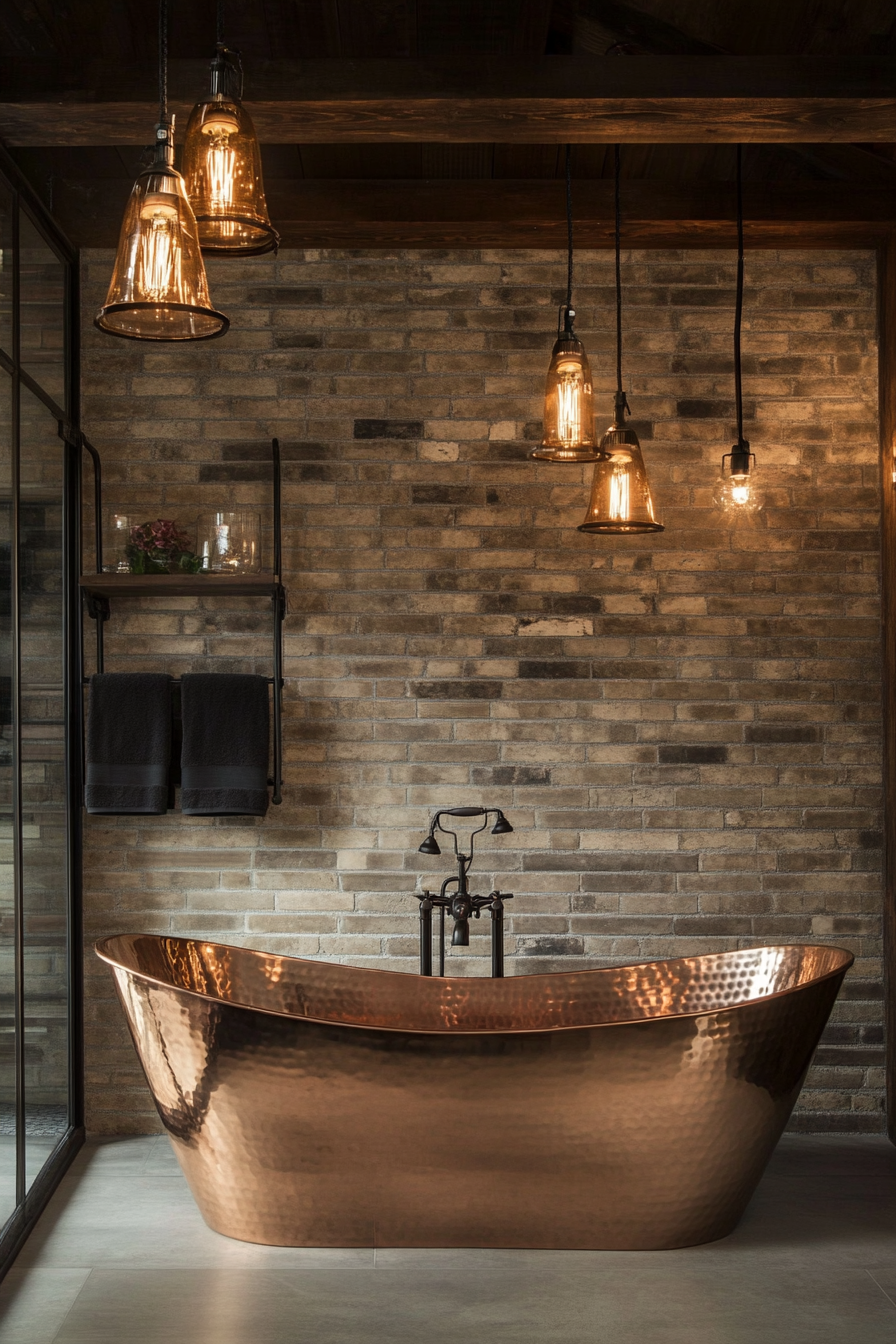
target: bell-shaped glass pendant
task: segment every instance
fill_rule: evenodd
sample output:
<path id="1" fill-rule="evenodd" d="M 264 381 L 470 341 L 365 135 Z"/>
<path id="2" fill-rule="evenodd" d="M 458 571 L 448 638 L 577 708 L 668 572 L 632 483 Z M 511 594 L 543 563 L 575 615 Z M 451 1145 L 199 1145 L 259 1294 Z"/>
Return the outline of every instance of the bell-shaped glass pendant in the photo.
<path id="1" fill-rule="evenodd" d="M 590 499 L 586 516 L 577 529 L 585 533 L 636 534 L 664 531 L 664 527 L 657 519 L 637 434 L 633 429 L 625 427 L 618 399 L 616 420 L 603 437 L 600 444 L 601 459 L 595 465 Z"/>
<path id="2" fill-rule="evenodd" d="M 212 306 L 194 218 L 182 178 L 173 165 L 173 120 L 158 125 L 155 161 L 137 178 L 125 211 L 115 263 L 106 301 L 95 320 L 95 326 L 111 334 L 134 339 L 167 341 L 209 339 L 227 332 L 230 320 Z"/>
<path id="3" fill-rule="evenodd" d="M 529 455 L 534 459 L 566 463 L 594 461 L 600 456 L 595 448 L 592 374 L 585 348 L 572 330 L 571 320 L 575 313 L 570 310 L 565 331 L 559 336 L 554 346 L 546 383 L 544 410 L 544 431 L 542 444 Z"/>
<path id="4" fill-rule="evenodd" d="M 715 487 L 714 498 L 716 504 L 734 517 L 755 513 L 763 507 L 760 475 L 756 463 L 755 455 L 749 451 L 749 443 L 745 440 L 739 445 L 734 445 L 730 453 L 723 456 L 720 474 Z"/>
<path id="5" fill-rule="evenodd" d="M 228 61 L 226 48 L 220 44 L 211 66 L 211 87 L 207 98 L 194 107 L 187 126 L 183 164 L 185 184 L 195 214 L 202 250 L 236 256 L 258 255 L 278 248 L 279 236 L 269 220 L 263 183 L 260 149 L 252 120 L 232 87 L 239 77 Z"/>

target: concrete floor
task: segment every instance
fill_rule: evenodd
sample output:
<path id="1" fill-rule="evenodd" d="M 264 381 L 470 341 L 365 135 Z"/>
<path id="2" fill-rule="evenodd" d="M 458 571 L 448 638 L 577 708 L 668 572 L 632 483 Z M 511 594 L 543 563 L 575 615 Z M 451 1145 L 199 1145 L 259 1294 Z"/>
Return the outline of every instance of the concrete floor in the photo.
<path id="1" fill-rule="evenodd" d="M 786 1137 L 737 1232 L 723 1241 L 682 1251 L 639 1253 L 405 1250 L 306 1250 L 261 1247 L 225 1239 L 205 1228 L 164 1137 L 93 1141 L 83 1150 L 0 1290 L 0 1340 L 5 1344 L 403 1344 L 663 1344 L 892 1344 L 896 1336 L 896 1149 L 880 1137 Z"/>

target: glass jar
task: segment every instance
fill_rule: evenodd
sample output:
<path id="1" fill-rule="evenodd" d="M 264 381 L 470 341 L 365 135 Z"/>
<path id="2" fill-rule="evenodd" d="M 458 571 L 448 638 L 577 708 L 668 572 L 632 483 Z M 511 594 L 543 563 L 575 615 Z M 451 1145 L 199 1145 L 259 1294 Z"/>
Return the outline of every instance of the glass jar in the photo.
<path id="1" fill-rule="evenodd" d="M 258 572 L 261 568 L 261 518 L 259 512 L 243 508 L 227 511 L 217 511 L 204 514 L 200 518 L 198 543 L 203 572 L 241 574 Z"/>
<path id="2" fill-rule="evenodd" d="M 104 572 L 125 574 L 129 572 L 127 549 L 133 522 L 129 515 L 115 510 L 104 510 L 102 536 L 103 546 L 103 560 L 102 567 Z"/>

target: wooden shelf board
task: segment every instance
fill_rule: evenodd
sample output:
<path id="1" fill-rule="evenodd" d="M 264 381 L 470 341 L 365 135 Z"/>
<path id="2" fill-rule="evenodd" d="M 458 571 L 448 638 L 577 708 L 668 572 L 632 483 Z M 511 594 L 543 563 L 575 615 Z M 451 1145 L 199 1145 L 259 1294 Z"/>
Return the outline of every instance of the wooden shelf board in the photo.
<path id="1" fill-rule="evenodd" d="M 79 581 L 81 588 L 98 595 L 107 596 L 211 596 L 220 597 L 226 594 L 234 596 L 273 596 L 281 586 L 275 575 L 270 572 L 240 575 L 169 575 L 139 575 L 108 573 L 82 575 Z"/>

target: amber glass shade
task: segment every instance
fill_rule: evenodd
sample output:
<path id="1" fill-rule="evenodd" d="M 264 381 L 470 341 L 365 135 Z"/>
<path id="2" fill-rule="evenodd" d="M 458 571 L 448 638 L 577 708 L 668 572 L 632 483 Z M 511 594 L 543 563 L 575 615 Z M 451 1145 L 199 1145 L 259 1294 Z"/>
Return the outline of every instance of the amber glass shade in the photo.
<path id="1" fill-rule="evenodd" d="M 135 339 L 168 341 L 206 339 L 225 333 L 230 321 L 212 307 L 195 222 L 181 176 L 172 166 L 158 160 L 137 178 L 126 208 L 114 268 L 106 302 L 94 321 L 100 329 L 115 335 Z"/>
<path id="2" fill-rule="evenodd" d="M 529 454 L 534 459 L 563 463 L 595 461 L 600 455 L 595 446 L 592 376 L 590 366 L 583 344 L 571 333 L 565 332 L 555 342 L 546 382 L 544 416 L 544 432 L 542 444 Z"/>
<path id="3" fill-rule="evenodd" d="M 586 516 L 578 530 L 585 532 L 616 534 L 631 534 L 664 531 L 657 519 L 639 442 L 634 430 L 613 425 L 605 434 L 600 445 L 602 456 L 595 466 L 590 499 Z"/>
<path id="4" fill-rule="evenodd" d="M 270 222 L 265 199 L 259 146 L 251 118 L 238 99 L 216 92 L 194 107 L 187 127 L 183 164 L 184 180 L 197 222 L 201 246 L 205 251 L 236 255 L 255 255 L 276 249 L 280 238 Z"/>
<path id="5" fill-rule="evenodd" d="M 752 514 L 762 508 L 763 500 L 760 475 L 756 466 L 755 456 L 747 451 L 738 451 L 736 446 L 730 454 L 723 455 L 721 471 L 714 492 L 715 503 L 733 516 Z"/>

